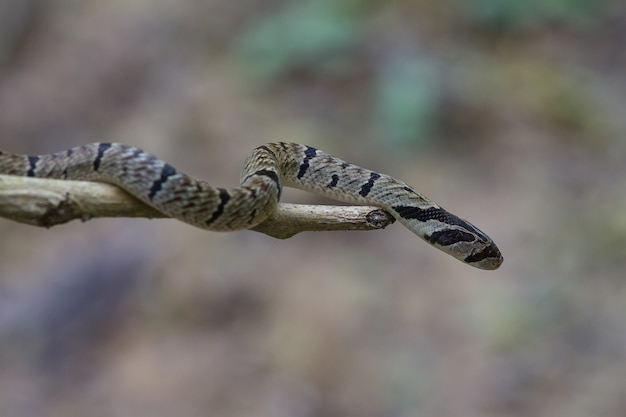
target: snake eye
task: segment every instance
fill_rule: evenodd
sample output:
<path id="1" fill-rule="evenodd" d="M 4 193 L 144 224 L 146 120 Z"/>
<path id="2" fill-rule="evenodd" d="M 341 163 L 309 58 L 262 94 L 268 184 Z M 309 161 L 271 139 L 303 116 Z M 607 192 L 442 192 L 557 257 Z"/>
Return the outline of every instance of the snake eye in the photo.
<path id="1" fill-rule="evenodd" d="M 472 242 L 476 240 L 476 237 L 472 234 L 455 229 L 448 229 L 434 232 L 431 236 L 426 239 L 432 244 L 438 244 L 442 246 L 448 246 L 452 244 L 457 243 L 461 241 L 468 242 Z"/>

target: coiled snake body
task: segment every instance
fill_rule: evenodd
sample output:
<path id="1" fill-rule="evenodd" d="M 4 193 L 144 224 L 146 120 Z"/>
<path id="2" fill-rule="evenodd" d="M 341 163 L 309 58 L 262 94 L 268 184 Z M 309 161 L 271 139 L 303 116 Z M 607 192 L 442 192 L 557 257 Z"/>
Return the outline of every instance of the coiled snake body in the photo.
<path id="1" fill-rule="evenodd" d="M 377 206 L 387 211 L 410 230 L 435 247 L 470 265 L 484 269 L 497 269 L 501 264 L 503 259 L 495 243 L 485 234 L 468 222 L 448 212 L 403 182 L 386 175 L 354 165 L 309 146 L 279 142 L 266 144 L 255 149 L 246 161 L 241 177 L 241 186 L 227 189 L 216 187 L 186 175 L 165 162 L 137 148 L 115 143 L 94 143 L 47 155 L 31 156 L 0 152 L 0 174 L 95 181 L 115 184 L 146 203 L 167 215 L 201 228 L 217 231 L 228 231 L 251 228 L 265 220 L 276 209 L 283 185 L 314 192 L 344 202 Z"/>

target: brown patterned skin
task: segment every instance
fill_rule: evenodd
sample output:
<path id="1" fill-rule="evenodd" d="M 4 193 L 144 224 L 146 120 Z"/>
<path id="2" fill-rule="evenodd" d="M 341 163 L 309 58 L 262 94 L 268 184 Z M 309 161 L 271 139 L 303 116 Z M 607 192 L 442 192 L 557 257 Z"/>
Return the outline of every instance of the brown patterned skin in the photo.
<path id="1" fill-rule="evenodd" d="M 292 143 L 277 142 L 263 145 L 255 149 L 246 161 L 241 177 L 241 186 L 233 188 L 220 188 L 186 175 L 165 162 L 135 147 L 114 143 L 94 143 L 47 155 L 31 156 L 0 152 L 0 174 L 105 182 L 119 186 L 144 202 L 169 216 L 201 228 L 217 231 L 228 231 L 253 228 L 275 211 L 283 186 L 293 187 L 321 194 L 340 201 L 382 207 L 410 230 L 435 247 L 470 265 L 484 269 L 497 269 L 504 259 L 494 242 L 485 234 L 468 222 L 448 212 L 406 184 L 387 175 L 362 168 L 308 146 Z"/>

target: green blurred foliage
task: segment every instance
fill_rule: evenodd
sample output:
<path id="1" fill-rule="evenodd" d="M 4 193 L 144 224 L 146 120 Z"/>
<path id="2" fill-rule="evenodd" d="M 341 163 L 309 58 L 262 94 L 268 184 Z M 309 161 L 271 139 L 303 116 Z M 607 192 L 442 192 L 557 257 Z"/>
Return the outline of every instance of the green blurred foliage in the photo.
<path id="1" fill-rule="evenodd" d="M 395 144 L 406 144 L 426 141 L 435 130 L 437 126 L 436 122 L 442 93 L 440 73 L 437 62 L 427 58 L 402 54 L 385 61 L 377 83 L 374 97 L 376 122 L 380 135 Z"/>
<path id="2" fill-rule="evenodd" d="M 268 15 L 257 23 L 250 26 L 235 43 L 235 54 L 242 59 L 250 74 L 258 78 L 274 79 L 292 70 L 305 67 L 309 70 L 331 72 L 341 68 L 348 51 L 362 39 L 364 29 L 360 20 L 360 3 L 350 2 L 336 2 L 329 0 L 287 3 L 282 9 Z"/>
<path id="3" fill-rule="evenodd" d="M 512 0 L 463 0 L 461 3 L 469 16 L 478 23 L 502 29 L 511 29 L 539 25 L 549 22 L 558 21 L 575 25 L 582 25 L 592 22 L 602 11 L 607 1 L 581 0 L 528 0 L 524 1 Z"/>

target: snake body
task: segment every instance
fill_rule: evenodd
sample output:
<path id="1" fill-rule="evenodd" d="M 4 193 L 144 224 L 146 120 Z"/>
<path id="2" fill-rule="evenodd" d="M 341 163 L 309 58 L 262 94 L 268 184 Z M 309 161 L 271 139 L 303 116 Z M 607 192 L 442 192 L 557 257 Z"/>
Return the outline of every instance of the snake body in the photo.
<path id="1" fill-rule="evenodd" d="M 484 233 L 468 222 L 445 210 L 403 182 L 389 176 L 354 165 L 309 146 L 292 143 L 276 142 L 257 147 L 247 159 L 241 175 L 241 186 L 233 188 L 219 188 L 185 174 L 160 159 L 135 147 L 114 143 L 92 143 L 52 154 L 36 156 L 22 155 L 0 151 L 0 174 L 48 178 L 84 180 L 110 183 L 120 187 L 145 203 L 167 215 L 201 228 L 216 231 L 229 231 L 253 228 L 276 210 L 283 185 L 317 193 L 344 202 L 377 206 L 387 211 L 411 231 L 435 247 L 470 265 L 483 269 L 496 269 L 501 265 L 503 258 L 495 243 Z"/>

